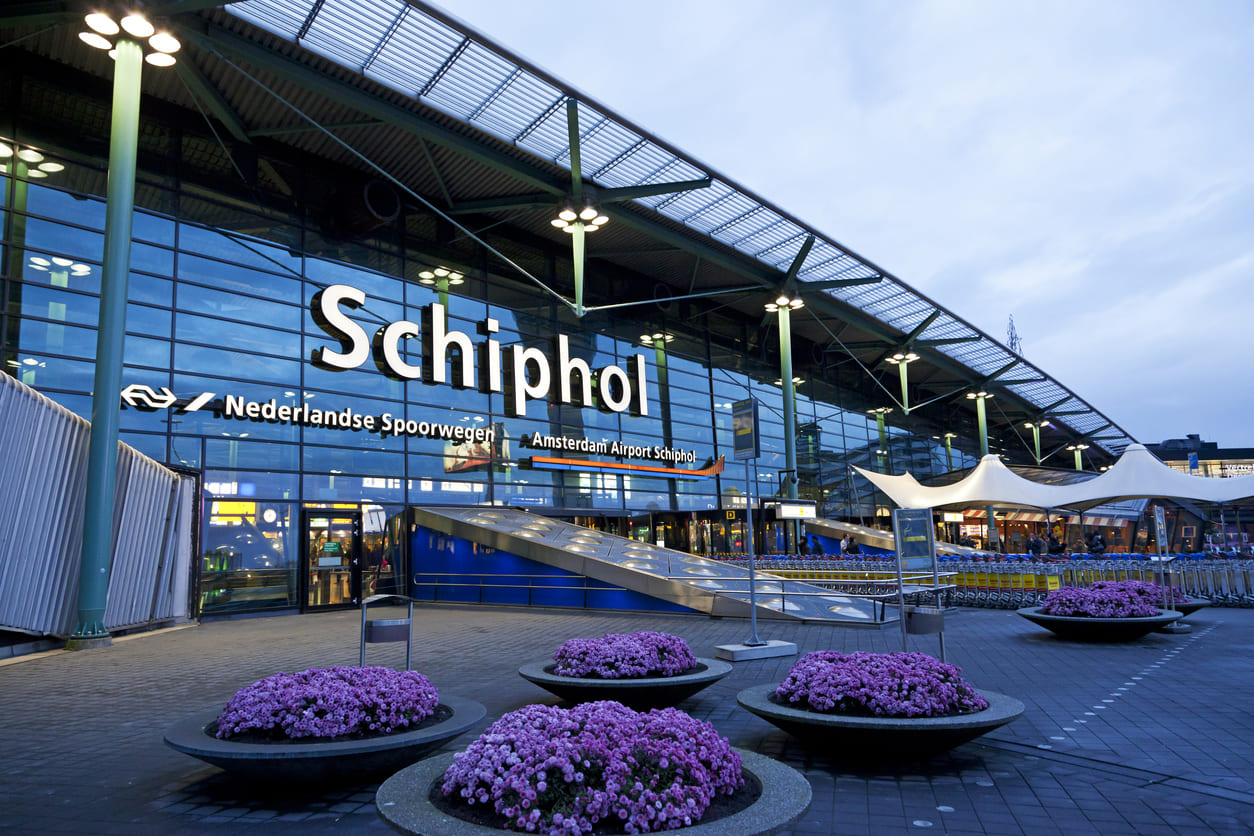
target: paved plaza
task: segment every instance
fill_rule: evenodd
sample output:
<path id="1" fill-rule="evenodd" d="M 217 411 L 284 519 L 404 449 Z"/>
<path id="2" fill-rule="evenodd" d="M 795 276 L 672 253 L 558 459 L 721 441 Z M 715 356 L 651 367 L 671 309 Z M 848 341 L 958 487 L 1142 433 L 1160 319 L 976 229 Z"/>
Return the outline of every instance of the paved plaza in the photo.
<path id="1" fill-rule="evenodd" d="M 679 706 L 714 725 L 735 745 L 767 754 L 803 771 L 815 791 L 812 806 L 786 833 L 800 834 L 1193 834 L 1254 832 L 1254 714 L 1254 610 L 1214 608 L 1192 614 L 1190 634 L 1154 634 L 1130 644 L 1065 643 L 1008 611 L 964 609 L 947 616 L 946 653 L 977 687 L 1015 696 L 1027 705 L 1022 718 L 932 761 L 861 769 L 804 746 L 736 705 L 735 694 L 749 685 L 782 679 L 794 658 L 739 662 L 732 674 Z M 357 662 L 360 614 L 350 611 L 212 622 L 124 638 L 103 650 L 34 654 L 0 662 L 0 831 L 8 833 L 388 833 L 372 806 L 377 783 L 319 793 L 276 792 L 240 781 L 162 744 L 163 729 L 192 712 L 221 706 L 237 688 L 274 672 Z M 441 691 L 481 701 L 491 719 L 531 702 L 557 702 L 555 698 L 517 675 L 521 663 L 547 658 L 565 638 L 652 628 L 682 635 L 700 657 L 748 636 L 748 623 L 739 620 L 426 605 L 415 611 L 414 668 L 427 674 Z M 900 632 L 761 622 L 761 637 L 794 641 L 802 653 L 818 649 L 890 651 L 900 649 Z M 404 666 L 404 644 L 369 645 L 367 663 Z M 935 636 L 911 637 L 911 648 L 936 654 Z M 480 726 L 448 745 L 457 750 L 479 733 Z"/>

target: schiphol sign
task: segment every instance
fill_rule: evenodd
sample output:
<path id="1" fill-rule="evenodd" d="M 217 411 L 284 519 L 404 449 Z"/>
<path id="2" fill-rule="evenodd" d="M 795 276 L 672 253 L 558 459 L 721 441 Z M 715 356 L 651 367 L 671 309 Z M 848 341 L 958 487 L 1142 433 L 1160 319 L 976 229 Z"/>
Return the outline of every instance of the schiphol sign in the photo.
<path id="1" fill-rule="evenodd" d="M 528 400 L 536 399 L 641 416 L 649 415 L 644 354 L 633 355 L 629 371 L 611 364 L 594 370 L 587 361 L 571 356 L 568 336 L 555 335 L 551 353 L 535 347 L 511 346 L 506 349 L 492 335 L 499 332 L 499 322 L 489 317 L 478 324 L 478 331 L 489 338 L 475 345 L 468 333 L 446 329 L 446 307 L 436 302 L 422 308 L 422 326 L 404 319 L 386 324 L 371 337 L 347 312 L 365 305 L 366 294 L 359 289 L 337 283 L 315 294 L 310 311 L 320 328 L 339 342 L 339 351 L 323 345 L 313 350 L 310 360 L 321 368 L 337 371 L 358 369 L 371 359 L 382 372 L 394 378 L 503 394 L 507 414 L 524 416 Z M 132 383 L 121 392 L 123 404 L 140 409 L 176 408 L 181 415 L 207 407 L 225 419 L 287 423 L 299 426 L 373 432 L 386 437 L 408 436 L 441 439 L 450 444 L 459 442 L 492 445 L 498 441 L 496 427 L 472 427 L 399 417 L 391 413 L 369 414 L 351 407 L 340 410 L 321 410 L 305 404 L 285 404 L 277 398 L 256 401 L 228 393 L 216 402 L 216 393 L 204 392 L 190 399 L 181 399 L 170 390 Z M 532 433 L 521 438 L 521 447 L 623 458 L 649 459 L 675 464 L 696 462 L 696 451 L 662 446 L 637 446 L 611 440 L 576 439 Z M 402 355 L 402 342 L 417 337 L 421 339 L 421 363 L 409 363 Z"/>
<path id="2" fill-rule="evenodd" d="M 610 412 L 648 415 L 644 354 L 633 356 L 631 373 L 613 364 L 593 370 L 585 360 L 570 356 L 569 338 L 561 333 L 555 337 L 551 355 L 556 361 L 556 370 L 551 366 L 550 353 L 536 347 L 512 346 L 506 351 L 492 335 L 499 331 L 499 322 L 491 317 L 479 322 L 478 331 L 489 338 L 476 347 L 467 333 L 447 329 L 445 306 L 435 302 L 422 308 L 422 326 L 407 320 L 394 321 L 377 330 L 372 338 L 346 311 L 364 306 L 367 295 L 359 289 L 337 283 L 317 293 L 312 300 L 312 315 L 321 329 L 341 343 L 339 352 L 323 346 L 312 351 L 311 362 L 330 371 L 358 369 L 373 357 L 377 368 L 394 378 L 504 394 L 505 411 L 514 417 L 525 415 L 527 400 L 537 399 L 586 407 L 591 405 Z M 402 357 L 402 342 L 414 337 L 421 337 L 423 362 L 416 366 Z M 578 379 L 578 386 L 572 386 L 572 378 Z"/>

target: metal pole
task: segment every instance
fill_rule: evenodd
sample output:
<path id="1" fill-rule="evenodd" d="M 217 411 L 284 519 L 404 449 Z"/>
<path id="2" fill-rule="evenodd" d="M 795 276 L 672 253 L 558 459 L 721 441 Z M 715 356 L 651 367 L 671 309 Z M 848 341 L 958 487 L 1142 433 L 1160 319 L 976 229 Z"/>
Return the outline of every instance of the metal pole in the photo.
<path id="1" fill-rule="evenodd" d="M 752 500 L 753 494 L 749 460 L 745 459 L 746 481 L 746 543 L 749 566 L 749 575 L 751 638 L 745 643 L 749 646 L 760 646 L 765 643 L 759 638 L 757 631 L 756 604 L 756 583 L 754 561 L 753 513 Z M 756 461 L 753 469 L 756 476 Z"/>
<path id="2" fill-rule="evenodd" d="M 783 420 L 784 424 L 785 468 L 789 474 L 786 493 L 788 499 L 798 499 L 797 478 L 796 435 L 795 412 L 794 408 L 795 392 L 793 378 L 790 314 L 790 309 L 788 305 L 779 306 L 779 326 L 781 377 L 783 392 Z"/>
<path id="3" fill-rule="evenodd" d="M 988 440 L 985 396 L 979 395 L 975 398 L 977 409 L 977 418 L 980 441 L 981 458 L 989 454 L 989 445 Z M 1000 551 L 1000 534 L 996 525 L 994 506 L 990 505 L 986 507 L 986 516 L 988 539 L 987 546 L 993 551 Z"/>
<path id="4" fill-rule="evenodd" d="M 88 469 L 78 599 L 78 628 L 69 647 L 96 646 L 111 641 L 102 623 L 107 602 L 109 573 L 112 551 L 121 382 L 138 137 L 138 126 L 143 59 L 141 44 L 122 36 L 116 45 L 101 294 L 88 455 Z"/>

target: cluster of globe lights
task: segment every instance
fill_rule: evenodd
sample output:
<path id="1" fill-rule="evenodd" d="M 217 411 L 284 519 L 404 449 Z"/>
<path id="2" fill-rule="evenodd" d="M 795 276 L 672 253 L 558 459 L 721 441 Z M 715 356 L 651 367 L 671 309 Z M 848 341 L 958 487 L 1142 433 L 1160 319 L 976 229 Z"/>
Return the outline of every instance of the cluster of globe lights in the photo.
<path id="1" fill-rule="evenodd" d="M 790 298 L 786 295 L 780 295 L 775 301 L 764 305 L 766 312 L 775 313 L 782 309 L 796 310 L 804 307 L 804 300 L 799 297 Z"/>
<path id="2" fill-rule="evenodd" d="M 886 361 L 891 364 L 909 363 L 919 359 L 919 355 L 913 352 L 901 353 L 903 352 L 898 352 L 887 358 Z"/>
<path id="3" fill-rule="evenodd" d="M 111 58 L 116 58 L 115 43 L 111 39 L 123 32 L 136 41 L 146 41 L 151 51 L 143 58 L 149 64 L 159 67 L 168 67 L 177 63 L 173 55 L 181 49 L 181 43 L 167 32 L 157 30 L 143 15 L 133 12 L 116 21 L 108 14 L 103 12 L 93 12 L 85 15 L 85 22 L 91 31 L 80 32 L 79 37 L 83 42 L 97 49 L 106 50 Z"/>
<path id="4" fill-rule="evenodd" d="M 586 205 L 581 211 L 576 212 L 572 205 L 567 205 L 558 213 L 558 217 L 551 221 L 551 225 L 568 233 L 573 233 L 577 225 L 581 225 L 586 232 L 594 231 L 608 223 L 609 218 L 599 212 L 597 208 L 591 205 Z"/>
<path id="5" fill-rule="evenodd" d="M 464 281 L 464 277 L 462 273 L 441 266 L 428 270 L 424 270 L 419 273 L 419 283 L 425 285 L 434 285 L 441 280 L 446 282 L 451 286 L 461 285 Z"/>
<path id="6" fill-rule="evenodd" d="M 21 161 L 27 164 L 26 176 L 30 178 L 39 179 L 64 170 L 65 166 L 58 162 L 46 160 L 43 154 L 35 149 L 25 148 L 18 150 L 6 143 L 0 142 L 0 161 L 8 160 L 15 156 Z M 0 163 L 0 171 L 6 170 L 6 163 Z"/>
<path id="7" fill-rule="evenodd" d="M 658 342 L 665 343 L 671 343 L 674 339 L 673 335 L 659 332 L 657 333 L 641 335 L 640 339 L 641 343 L 647 346 L 657 346 Z"/>
<path id="8" fill-rule="evenodd" d="M 33 256 L 29 258 L 28 266 L 32 269 L 40 271 L 59 272 L 63 271 L 74 277 L 80 277 L 89 275 L 92 269 L 90 265 L 80 263 L 68 258 L 54 256 L 50 258 L 39 256 Z"/>

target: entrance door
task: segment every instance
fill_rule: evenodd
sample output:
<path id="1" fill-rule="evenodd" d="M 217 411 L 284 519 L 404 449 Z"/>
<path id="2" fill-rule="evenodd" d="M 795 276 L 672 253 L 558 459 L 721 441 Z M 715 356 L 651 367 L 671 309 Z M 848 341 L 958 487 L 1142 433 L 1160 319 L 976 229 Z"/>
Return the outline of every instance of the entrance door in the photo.
<path id="1" fill-rule="evenodd" d="M 361 591 L 361 515 L 358 511 L 306 509 L 304 513 L 305 549 L 307 563 L 305 569 L 305 608 L 309 610 L 346 607 L 359 605 Z"/>

